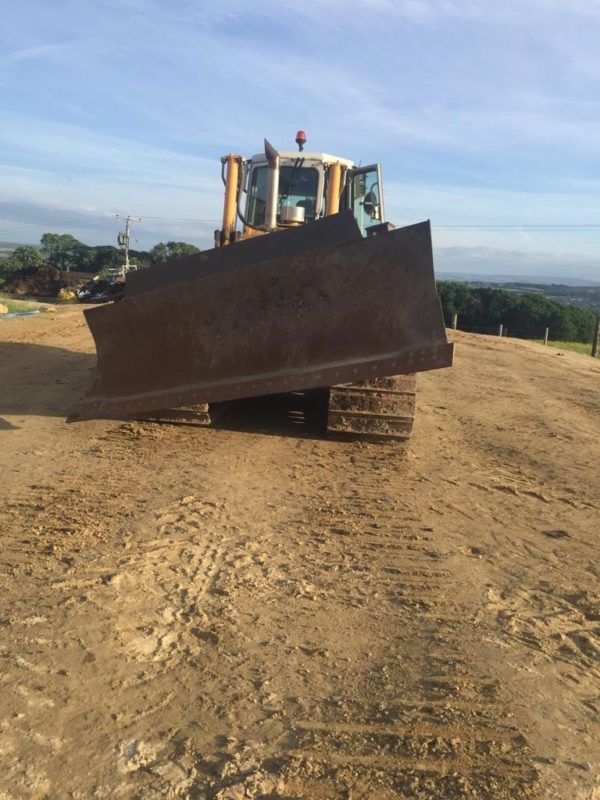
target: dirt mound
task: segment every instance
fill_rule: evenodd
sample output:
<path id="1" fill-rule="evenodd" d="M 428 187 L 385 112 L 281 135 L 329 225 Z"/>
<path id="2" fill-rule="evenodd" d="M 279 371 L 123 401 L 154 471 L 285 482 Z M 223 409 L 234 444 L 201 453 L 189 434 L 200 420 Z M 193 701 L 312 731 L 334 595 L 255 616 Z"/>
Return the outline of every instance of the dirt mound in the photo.
<path id="1" fill-rule="evenodd" d="M 75 274 L 57 269 L 47 264 L 42 265 L 17 271 L 8 277 L 3 287 L 4 291 L 15 295 L 41 297 L 56 297 L 61 288 L 70 289 L 76 289 L 82 286 L 87 280 Z"/>

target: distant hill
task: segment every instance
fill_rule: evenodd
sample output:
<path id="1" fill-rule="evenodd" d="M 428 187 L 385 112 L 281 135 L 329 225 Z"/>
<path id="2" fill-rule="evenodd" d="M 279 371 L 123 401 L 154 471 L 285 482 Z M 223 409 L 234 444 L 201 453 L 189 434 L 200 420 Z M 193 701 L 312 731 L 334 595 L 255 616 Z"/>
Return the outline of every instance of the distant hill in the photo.
<path id="1" fill-rule="evenodd" d="M 535 286 L 543 286 L 547 285 L 583 287 L 600 287 L 600 281 L 561 276 L 516 275 L 506 274 L 481 274 L 477 273 L 436 270 L 436 275 L 439 280 L 458 281 L 469 283 L 475 283 L 482 286 L 500 284 L 506 285 Z"/>
<path id="2" fill-rule="evenodd" d="M 490 333 L 498 330 L 501 323 L 514 337 L 539 339 L 547 327 L 555 340 L 583 342 L 591 342 L 597 310 L 593 306 L 594 301 L 600 305 L 600 288 L 556 287 L 528 287 L 524 285 L 486 286 L 468 282 L 437 281 L 437 287 L 446 323 L 451 325 L 454 314 L 458 315 L 458 325 L 461 330 Z M 585 304 L 577 293 L 592 293 Z M 551 297 L 542 290 L 554 293 Z M 556 294 L 561 288 L 565 294 Z"/>
<path id="3" fill-rule="evenodd" d="M 511 250 L 485 246 L 459 246 L 435 247 L 435 263 L 439 271 L 460 276 L 461 280 L 481 279 L 492 282 L 549 283 L 561 283 L 569 285 L 592 285 L 600 281 L 600 261 L 596 255 L 572 254 L 556 252 L 535 252 L 527 250 Z"/>
<path id="4" fill-rule="evenodd" d="M 523 276 L 516 278 L 508 276 L 487 276 L 465 273 L 452 273 L 436 272 L 437 280 L 443 282 L 458 282 L 464 284 L 473 289 L 482 289 L 486 288 L 501 289 L 520 295 L 540 295 L 550 300 L 600 313 L 600 283 L 575 279 L 563 279 L 555 278 L 546 280 L 538 278 L 532 278 L 530 282 Z"/>
<path id="5" fill-rule="evenodd" d="M 4 242 L 0 241 L 0 259 L 7 258 L 11 253 L 15 249 L 23 243 L 8 242 Z"/>

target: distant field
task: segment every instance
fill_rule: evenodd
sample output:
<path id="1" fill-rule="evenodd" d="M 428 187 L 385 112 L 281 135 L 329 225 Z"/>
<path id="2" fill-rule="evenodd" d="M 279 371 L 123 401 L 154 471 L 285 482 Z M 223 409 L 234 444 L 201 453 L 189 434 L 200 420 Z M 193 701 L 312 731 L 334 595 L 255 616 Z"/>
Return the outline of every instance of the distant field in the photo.
<path id="1" fill-rule="evenodd" d="M 587 343 L 563 341 L 548 341 L 548 346 L 554 347 L 554 348 L 567 350 L 581 353 L 587 355 L 591 355 L 591 343 Z M 543 340 L 539 339 L 537 343 L 543 344 Z"/>
<path id="2" fill-rule="evenodd" d="M 12 252 L 15 248 L 20 246 L 19 243 L 9 242 L 0 242 L 0 259 L 4 259 L 8 257 Z"/>

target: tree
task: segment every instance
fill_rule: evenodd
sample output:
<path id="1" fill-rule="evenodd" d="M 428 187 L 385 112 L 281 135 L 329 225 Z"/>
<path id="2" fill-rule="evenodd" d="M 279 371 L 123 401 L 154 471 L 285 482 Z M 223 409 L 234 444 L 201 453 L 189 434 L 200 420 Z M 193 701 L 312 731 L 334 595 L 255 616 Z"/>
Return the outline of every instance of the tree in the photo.
<path id="1" fill-rule="evenodd" d="M 161 242 L 154 246 L 150 251 L 150 257 L 151 263 L 160 263 L 181 258 L 201 251 L 196 246 L 183 242 L 168 241 L 167 243 Z"/>
<path id="2" fill-rule="evenodd" d="M 106 274 L 109 269 L 116 269 L 122 266 L 124 258 L 121 250 L 116 247 L 109 245 L 102 245 L 90 248 L 86 271 L 93 273 L 101 273 Z"/>
<path id="3" fill-rule="evenodd" d="M 78 240 L 70 234 L 62 234 L 44 233 L 41 238 L 41 254 L 46 262 L 60 270 L 85 269 L 88 255 L 89 247 Z"/>
<path id="4" fill-rule="evenodd" d="M 136 269 L 142 269 L 150 266 L 152 262 L 150 254 L 148 251 L 134 250 L 129 250 L 129 256 L 130 262 L 135 265 Z"/>
<path id="5" fill-rule="evenodd" d="M 557 340 L 590 342 L 595 316 L 591 310 L 559 303 L 539 294 L 518 294 L 513 291 L 488 287 L 470 287 L 463 283 L 439 281 L 437 286 L 446 324 L 451 324 L 453 314 L 458 314 L 460 328 L 469 331 L 490 333 L 498 329 L 499 324 L 503 324 L 513 335 L 523 338 L 541 338 L 546 327 L 552 332 L 552 338 Z"/>
<path id="6" fill-rule="evenodd" d="M 24 245 L 16 248 L 7 259 L 1 262 L 2 271 L 6 272 L 30 268 L 38 266 L 43 263 L 43 259 L 38 248 L 31 245 Z"/>

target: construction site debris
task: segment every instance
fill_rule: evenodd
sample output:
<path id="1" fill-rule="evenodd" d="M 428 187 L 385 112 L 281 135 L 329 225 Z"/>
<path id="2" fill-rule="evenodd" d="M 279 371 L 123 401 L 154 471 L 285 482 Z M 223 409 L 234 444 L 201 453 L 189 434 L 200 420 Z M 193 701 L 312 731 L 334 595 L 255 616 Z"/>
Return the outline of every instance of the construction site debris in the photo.
<path id="1" fill-rule="evenodd" d="M 28 268 L 14 272 L 6 280 L 3 286 L 3 291 L 13 295 L 39 297 L 56 297 L 61 289 L 76 289 L 82 286 L 87 281 L 78 274 L 59 270 L 47 264 L 43 264 L 37 267 Z"/>
<path id="2" fill-rule="evenodd" d="M 65 288 L 61 288 L 58 293 L 57 298 L 60 303 L 74 303 L 78 302 L 78 297 L 76 292 Z"/>
<path id="3" fill-rule="evenodd" d="M 77 297 L 81 302 L 98 303 L 113 301 L 119 299 L 124 295 L 125 289 L 125 283 L 124 278 L 119 277 L 115 279 L 103 279 L 96 275 L 94 278 L 83 285 L 77 292 Z"/>

